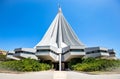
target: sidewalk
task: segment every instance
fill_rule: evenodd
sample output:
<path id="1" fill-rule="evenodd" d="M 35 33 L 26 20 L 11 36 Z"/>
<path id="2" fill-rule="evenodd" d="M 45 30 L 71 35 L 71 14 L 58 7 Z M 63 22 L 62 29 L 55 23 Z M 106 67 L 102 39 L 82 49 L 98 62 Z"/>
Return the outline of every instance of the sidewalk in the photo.
<path id="1" fill-rule="evenodd" d="M 43 71 L 39 72 L 31 72 L 19 74 L 5 73 L 0 73 L 0 79 L 120 79 L 120 74 L 107 74 L 97 75 L 93 75 L 82 73 L 80 73 L 72 71 Z"/>
<path id="2" fill-rule="evenodd" d="M 67 72 L 63 71 L 62 72 L 58 71 L 54 71 L 53 78 L 54 79 L 67 79 Z"/>

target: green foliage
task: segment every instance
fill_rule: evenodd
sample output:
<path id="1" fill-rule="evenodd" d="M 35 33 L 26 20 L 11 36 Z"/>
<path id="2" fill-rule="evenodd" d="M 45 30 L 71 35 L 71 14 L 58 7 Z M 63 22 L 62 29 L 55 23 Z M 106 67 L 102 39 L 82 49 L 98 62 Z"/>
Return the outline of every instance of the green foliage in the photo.
<path id="1" fill-rule="evenodd" d="M 78 63 L 82 63 L 83 60 L 80 58 L 73 58 L 75 59 L 71 59 L 71 60 L 68 64 L 69 68 L 73 69 L 72 68 L 72 65 L 74 65 Z"/>
<path id="2" fill-rule="evenodd" d="M 0 61 L 6 61 L 7 59 L 6 60 L 6 55 L 0 55 Z"/>
<path id="3" fill-rule="evenodd" d="M 84 59 L 83 59 L 82 63 L 93 63 L 97 60 L 94 58 L 90 58 L 92 57 Z"/>
<path id="4" fill-rule="evenodd" d="M 24 60 L 20 60 L 16 61 L 18 60 L 11 61 L 1 62 L 0 65 L 1 67 L 8 70 L 19 71 L 24 71 L 22 72 L 27 71 L 39 71 L 46 70 L 50 69 L 50 65 L 45 63 L 41 63 L 36 60 L 32 59 L 22 59 Z"/>
<path id="5" fill-rule="evenodd" d="M 88 58 L 87 59 L 83 59 L 81 63 L 79 63 L 79 62 L 75 64 L 71 64 L 70 67 L 72 70 L 81 71 L 104 71 L 114 69 L 118 67 L 120 67 L 120 60 L 112 60 L 102 59 Z"/>

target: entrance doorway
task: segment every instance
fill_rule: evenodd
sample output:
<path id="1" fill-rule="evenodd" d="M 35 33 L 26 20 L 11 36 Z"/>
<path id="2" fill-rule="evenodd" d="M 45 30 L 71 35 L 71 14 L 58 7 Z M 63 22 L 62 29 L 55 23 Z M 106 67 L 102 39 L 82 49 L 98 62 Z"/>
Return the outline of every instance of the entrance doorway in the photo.
<path id="1" fill-rule="evenodd" d="M 62 71 L 68 70 L 68 62 L 63 62 L 62 61 L 61 66 Z M 57 62 L 52 64 L 55 66 L 53 67 L 55 70 L 59 70 L 59 63 Z"/>
<path id="2" fill-rule="evenodd" d="M 59 63 L 53 63 L 54 67 L 52 67 L 56 70 L 59 70 Z"/>

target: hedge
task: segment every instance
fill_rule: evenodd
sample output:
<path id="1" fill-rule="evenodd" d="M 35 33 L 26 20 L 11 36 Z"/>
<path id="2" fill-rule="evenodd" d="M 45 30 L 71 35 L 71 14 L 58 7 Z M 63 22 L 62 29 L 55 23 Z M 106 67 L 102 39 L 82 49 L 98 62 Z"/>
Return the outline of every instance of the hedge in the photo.
<path id="1" fill-rule="evenodd" d="M 49 70 L 50 69 L 50 65 L 45 63 L 42 63 L 36 60 L 32 59 L 21 59 L 23 60 L 18 60 L 10 61 L 2 62 L 0 63 L 0 67 L 7 70 L 18 71 L 23 71 L 21 72 L 30 71 L 38 71 Z"/>
<path id="2" fill-rule="evenodd" d="M 88 58 L 86 59 L 82 59 L 82 61 L 80 64 L 79 62 L 75 64 L 72 63 L 70 66 L 70 67 L 72 70 L 81 71 L 107 71 L 120 67 L 120 60 L 112 60 L 102 59 Z M 73 60 L 70 62 L 71 63 Z M 81 61 L 81 60 L 80 59 L 80 61 Z"/>

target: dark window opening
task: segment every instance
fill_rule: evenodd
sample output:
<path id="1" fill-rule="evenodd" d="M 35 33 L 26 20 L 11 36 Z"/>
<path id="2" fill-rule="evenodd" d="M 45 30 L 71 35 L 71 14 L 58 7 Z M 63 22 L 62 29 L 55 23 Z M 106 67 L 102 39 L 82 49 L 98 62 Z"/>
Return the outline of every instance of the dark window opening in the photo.
<path id="1" fill-rule="evenodd" d="M 97 53 L 104 52 L 102 53 L 107 53 L 109 51 L 103 50 L 95 50 L 93 51 L 87 52 L 87 54 Z"/>
<path id="2" fill-rule="evenodd" d="M 31 52 L 19 51 L 15 51 L 16 55 L 18 53 L 30 54 L 36 54 L 32 52 Z"/>
<path id="3" fill-rule="evenodd" d="M 84 49 L 70 49 L 70 51 L 79 51 L 84 52 Z"/>

